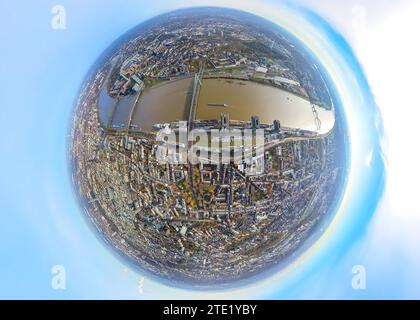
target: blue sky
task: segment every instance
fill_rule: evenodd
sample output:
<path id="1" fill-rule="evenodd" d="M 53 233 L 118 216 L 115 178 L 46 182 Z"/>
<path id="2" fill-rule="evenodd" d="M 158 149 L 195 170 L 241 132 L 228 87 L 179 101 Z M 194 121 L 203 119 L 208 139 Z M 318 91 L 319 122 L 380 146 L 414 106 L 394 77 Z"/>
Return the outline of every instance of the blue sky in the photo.
<path id="1" fill-rule="evenodd" d="M 143 294 L 139 293 L 137 284 L 141 276 L 117 259 L 93 233 L 74 199 L 67 169 L 66 148 L 69 121 L 80 85 L 90 67 L 110 43 L 132 27 L 152 16 L 175 8 L 209 3 L 209 1 L 154 1 L 153 5 L 145 1 L 44 1 L 4 1 L 0 4 L 1 88 L 0 104 L 3 133 L 0 137 L 0 145 L 2 149 L 0 189 L 1 208 L 0 239 L 0 298 L 124 298 L 133 299 L 156 298 L 198 298 L 195 293 L 167 287 L 146 278 Z M 253 11 L 283 25 L 311 47 L 332 74 L 346 107 L 352 139 L 352 177 L 340 215 L 328 235 L 303 259 L 288 271 L 256 285 L 227 292 L 201 293 L 201 298 L 383 298 L 420 297 L 418 270 L 411 260 L 412 250 L 406 250 L 405 243 L 392 242 L 392 256 L 381 245 L 377 229 L 387 227 L 380 223 L 381 213 L 376 207 L 383 190 L 385 179 L 380 142 L 382 138 L 379 111 L 375 106 L 362 70 L 346 42 L 315 16 L 287 6 L 292 13 L 286 20 L 275 20 L 286 13 L 277 1 L 250 1 L 222 1 L 227 5 Z M 51 7 L 57 4 L 65 5 L 67 17 L 67 29 L 54 31 L 51 27 Z M 367 290 L 357 291 L 351 288 L 352 266 L 363 264 L 367 271 Z M 66 290 L 53 290 L 51 286 L 51 267 L 62 264 L 66 269 Z M 392 236 L 398 238 L 400 232 L 396 229 Z M 299 17 L 305 21 L 307 29 L 299 21 Z M 272 8 L 282 12 L 277 17 Z"/>

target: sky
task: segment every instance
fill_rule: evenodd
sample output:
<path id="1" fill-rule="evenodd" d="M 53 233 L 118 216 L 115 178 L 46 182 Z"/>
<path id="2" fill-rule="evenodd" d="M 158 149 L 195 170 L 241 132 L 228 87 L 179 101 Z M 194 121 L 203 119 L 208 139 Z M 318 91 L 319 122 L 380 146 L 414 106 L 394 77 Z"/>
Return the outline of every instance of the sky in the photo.
<path id="1" fill-rule="evenodd" d="M 417 122 L 420 117 L 416 84 L 420 65 L 417 59 L 420 50 L 412 31 L 418 29 L 420 6 L 417 1 L 360 1 L 304 0 L 284 3 L 280 1 L 201 1 L 185 0 L 145 2 L 141 0 L 117 1 L 81 0 L 0 2 L 1 86 L 0 104 L 3 133 L 0 137 L 1 150 L 0 209 L 0 298 L 47 299 L 109 299 L 198 298 L 339 299 L 420 298 L 420 255 L 417 245 L 420 241 L 420 207 L 416 199 L 416 182 L 420 180 L 420 171 L 415 167 L 420 160 L 420 153 L 416 148 Z M 324 65 L 337 87 L 348 123 L 351 146 L 351 165 L 346 192 L 336 218 L 319 241 L 287 268 L 267 279 L 249 286 L 225 291 L 195 292 L 165 286 L 145 277 L 143 290 L 139 290 L 138 283 L 142 276 L 114 256 L 92 231 L 74 197 L 69 177 L 66 157 L 69 122 L 80 85 L 92 64 L 109 45 L 126 31 L 141 22 L 158 14 L 178 8 L 199 5 L 228 6 L 255 13 L 281 25 L 305 43 Z M 51 29 L 52 7 L 58 4 L 66 8 L 66 29 L 58 30 Z M 354 266 L 362 266 L 366 275 L 366 289 L 356 291 L 352 285 Z M 65 267 L 65 290 L 54 289 L 52 268 L 57 265 Z M 299 4 L 312 11 L 300 9 Z"/>

